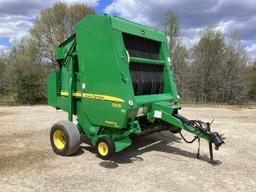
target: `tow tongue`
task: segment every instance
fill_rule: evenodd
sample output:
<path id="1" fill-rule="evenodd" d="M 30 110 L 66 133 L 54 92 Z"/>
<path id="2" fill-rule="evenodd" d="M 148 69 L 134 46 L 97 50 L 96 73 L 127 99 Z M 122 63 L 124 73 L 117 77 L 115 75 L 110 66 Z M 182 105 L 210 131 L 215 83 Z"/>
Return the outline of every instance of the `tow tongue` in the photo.
<path id="1" fill-rule="evenodd" d="M 217 151 L 221 145 L 225 143 L 219 134 L 219 133 L 215 132 L 211 132 L 211 123 L 198 120 L 189 120 L 179 114 L 178 115 L 178 111 L 179 107 L 166 102 L 160 102 L 158 103 L 154 103 L 152 107 L 152 114 L 154 114 L 154 117 L 162 120 L 177 128 L 180 128 L 181 130 L 185 130 L 195 135 L 195 139 L 191 140 L 193 141 L 187 143 L 191 143 L 194 142 L 197 138 L 199 142 L 201 137 L 202 138 L 208 141 L 209 145 L 210 159 L 213 160 L 213 155 L 212 144 L 216 145 L 214 146 Z M 183 139 L 187 142 L 186 140 L 182 135 L 181 133 L 180 133 Z M 198 159 L 199 157 L 199 147 L 198 149 Z"/>
<path id="2" fill-rule="evenodd" d="M 218 132 L 214 132 L 212 133 L 211 134 L 211 143 L 214 143 L 215 145 L 215 149 L 218 150 L 221 145 L 225 143 L 224 142 L 222 138 L 221 137 Z"/>
<path id="3" fill-rule="evenodd" d="M 209 143 L 209 147 L 210 159 L 213 160 L 213 155 L 212 144 L 216 145 L 215 146 L 215 150 L 218 150 L 221 145 L 225 143 L 221 137 L 218 132 L 211 132 L 211 127 L 212 121 L 211 123 L 207 122 L 204 122 L 200 120 L 189 120 L 182 116 L 178 114 L 176 114 L 172 115 L 176 117 L 179 119 L 184 123 L 189 126 L 190 126 L 199 131 L 203 134 L 209 135 L 209 139 L 207 139 Z M 200 137 L 198 134 L 196 137 Z M 198 153 L 199 153 L 199 149 L 198 148 Z M 199 158 L 199 154 L 198 155 Z"/>
<path id="4" fill-rule="evenodd" d="M 215 149 L 218 150 L 218 149 L 224 142 L 218 132 L 211 132 L 211 125 L 213 121 L 211 123 L 207 122 L 204 122 L 200 120 L 189 120 L 182 116 L 177 113 L 172 115 L 176 117 L 179 119 L 184 123 L 196 129 L 205 134 L 211 135 L 210 136 L 209 142 L 215 144 Z"/>

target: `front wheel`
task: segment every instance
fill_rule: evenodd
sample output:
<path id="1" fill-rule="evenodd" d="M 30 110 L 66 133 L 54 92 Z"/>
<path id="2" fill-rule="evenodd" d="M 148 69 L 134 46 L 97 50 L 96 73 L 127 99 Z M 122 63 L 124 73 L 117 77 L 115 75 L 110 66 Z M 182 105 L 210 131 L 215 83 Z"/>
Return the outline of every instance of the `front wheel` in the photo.
<path id="1" fill-rule="evenodd" d="M 52 148 L 55 153 L 62 156 L 67 156 L 71 155 L 75 153 L 79 150 L 80 144 L 80 134 L 78 129 L 72 122 L 68 121 L 59 121 L 52 126 L 50 133 L 50 139 Z"/>
<path id="2" fill-rule="evenodd" d="M 110 137 L 104 136 L 99 138 L 96 144 L 96 148 L 98 156 L 102 159 L 106 160 L 110 158 L 115 152 L 115 145 L 113 141 Z"/>

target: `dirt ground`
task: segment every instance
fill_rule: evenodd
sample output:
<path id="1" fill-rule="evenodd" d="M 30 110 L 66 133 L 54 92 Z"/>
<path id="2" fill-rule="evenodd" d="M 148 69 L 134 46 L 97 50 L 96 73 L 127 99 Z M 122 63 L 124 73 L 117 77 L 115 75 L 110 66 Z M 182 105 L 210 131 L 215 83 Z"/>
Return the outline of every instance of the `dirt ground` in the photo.
<path id="1" fill-rule="evenodd" d="M 19 191 L 100 191 L 132 191 L 136 192 L 143 191 L 153 192 L 170 191 L 200 191 L 215 192 L 256 191 L 256 109 L 222 108 L 194 108 L 186 107 L 182 108 L 182 114 L 191 119 L 201 119 L 207 121 L 215 119 L 212 129 L 224 134 L 226 138 L 226 144 L 213 154 L 216 160 L 214 164 L 209 163 L 208 146 L 206 142 L 201 141 L 201 159 L 196 159 L 198 143 L 187 144 L 176 135 L 165 132 L 156 133 L 136 140 L 132 146 L 117 155 L 110 161 L 104 161 L 96 157 L 93 149 L 85 143 L 81 143 L 81 151 L 72 157 L 62 157 L 53 153 L 49 141 L 49 133 L 51 125 L 60 119 L 66 119 L 66 113 L 46 106 L 26 107 L 0 107 L 0 192 Z M 189 139 L 194 137 L 189 134 L 185 134 Z"/>

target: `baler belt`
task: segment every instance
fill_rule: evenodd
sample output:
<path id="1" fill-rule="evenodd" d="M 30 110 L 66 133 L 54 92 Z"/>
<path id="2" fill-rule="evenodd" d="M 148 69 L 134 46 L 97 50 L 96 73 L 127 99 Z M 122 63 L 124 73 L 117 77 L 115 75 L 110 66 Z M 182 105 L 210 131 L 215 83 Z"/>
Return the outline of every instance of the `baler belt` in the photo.
<path id="1" fill-rule="evenodd" d="M 163 79 L 163 65 L 155 64 L 149 64 L 133 62 L 130 62 L 129 66 L 131 75 L 134 93 L 136 96 L 139 95 L 143 95 L 158 94 L 163 93 L 164 80 Z"/>
<path id="2" fill-rule="evenodd" d="M 133 35 L 127 33 L 123 33 L 123 38 L 125 46 L 125 47 L 130 54 L 131 57 L 137 57 L 150 59 L 159 60 L 159 54 L 161 43 L 157 41 L 150 39 L 145 38 Z"/>

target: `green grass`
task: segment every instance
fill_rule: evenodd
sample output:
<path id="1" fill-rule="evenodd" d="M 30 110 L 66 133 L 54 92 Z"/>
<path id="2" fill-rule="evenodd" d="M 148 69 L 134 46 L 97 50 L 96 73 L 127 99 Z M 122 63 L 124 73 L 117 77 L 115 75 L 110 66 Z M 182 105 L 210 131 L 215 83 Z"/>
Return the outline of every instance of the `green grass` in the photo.
<path id="1" fill-rule="evenodd" d="M 244 104 L 239 104 L 241 105 L 235 104 L 234 105 L 228 104 L 217 104 L 207 103 L 209 104 L 205 103 L 196 104 L 186 103 L 181 103 L 181 106 L 184 107 L 196 107 L 200 108 L 204 107 L 219 108 L 251 108 L 255 109 L 256 107 L 256 103 Z"/>
<path id="2" fill-rule="evenodd" d="M 14 100 L 12 96 L 0 96 L 0 106 L 10 106 L 17 105 L 17 104 Z"/>

